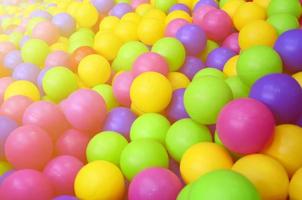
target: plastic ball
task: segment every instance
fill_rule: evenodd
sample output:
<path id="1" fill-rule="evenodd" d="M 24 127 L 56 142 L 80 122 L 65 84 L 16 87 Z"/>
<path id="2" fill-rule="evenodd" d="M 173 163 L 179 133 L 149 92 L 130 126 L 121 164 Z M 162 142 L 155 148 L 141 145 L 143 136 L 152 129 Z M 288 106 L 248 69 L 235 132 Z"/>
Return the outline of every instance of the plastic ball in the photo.
<path id="1" fill-rule="evenodd" d="M 232 157 L 228 153 L 226 149 L 219 145 L 214 143 L 206 142 L 202 142 L 193 145 L 186 151 L 181 159 L 180 165 L 180 169 L 181 175 L 184 180 L 187 184 L 198 180 L 199 177 L 207 173 L 220 169 L 230 169 L 233 164 Z"/>
<path id="2" fill-rule="evenodd" d="M 172 87 L 168 79 L 161 74 L 156 72 L 145 72 L 135 78 L 131 86 L 130 91 L 130 97 L 133 104 L 140 110 L 144 112 L 160 112 L 164 110 L 170 102 L 172 94 Z"/>
<path id="3" fill-rule="evenodd" d="M 138 39 L 147 45 L 152 45 L 158 40 L 162 38 L 164 34 L 165 26 L 164 22 L 160 20 L 152 18 L 145 18 L 141 20 L 137 28 Z"/>
<path id="4" fill-rule="evenodd" d="M 192 17 L 186 12 L 181 10 L 177 10 L 175 11 L 174 11 L 168 14 L 166 18 L 165 19 L 165 24 L 167 25 L 171 22 L 176 19 L 183 19 L 187 21 L 189 23 L 193 22 L 192 21 Z"/>
<path id="5" fill-rule="evenodd" d="M 196 24 L 200 26 L 202 26 L 202 23 L 205 15 L 209 12 L 213 10 L 216 10 L 216 8 L 210 5 L 202 5 L 198 7 L 199 8 L 194 9 L 192 16 L 192 20 L 194 24 Z"/>
<path id="6" fill-rule="evenodd" d="M 222 71 L 225 64 L 230 58 L 236 55 L 236 53 L 230 49 L 223 47 L 222 47 L 214 49 L 212 52 L 211 51 L 208 55 L 206 62 L 206 66 L 216 68 Z"/>
<path id="7" fill-rule="evenodd" d="M 77 71 L 77 69 L 78 65 L 83 58 L 89 55 L 94 54 L 95 54 L 95 52 L 91 47 L 83 46 L 78 48 L 72 53 L 70 57 L 70 61 L 71 67 L 73 71 Z"/>
<path id="8" fill-rule="evenodd" d="M 187 5 L 180 3 L 176 3 L 178 4 L 174 4 L 171 8 L 170 6 L 169 13 L 174 11 L 177 10 L 181 10 L 186 12 L 190 14 L 191 10 L 190 9 Z"/>
<path id="9" fill-rule="evenodd" d="M 131 200 L 152 200 L 156 199 L 161 200 L 175 200 L 178 194 L 182 187 L 182 184 L 178 177 L 171 171 L 163 168 L 150 168 L 145 170 L 144 170 L 134 177 L 134 178 L 129 186 L 128 199 Z"/>
<path id="10" fill-rule="evenodd" d="M 240 48 L 243 50 L 247 49 L 251 47 L 260 45 L 269 46 L 273 46 L 278 37 L 278 34 L 275 28 L 269 23 L 263 20 L 254 20 L 256 21 L 251 22 L 243 27 L 239 33 L 239 35 L 238 39 Z"/>
<path id="11" fill-rule="evenodd" d="M 114 16 L 107 16 L 103 18 L 99 25 L 99 31 L 114 31 L 119 23 L 119 21 L 120 21 L 118 17 Z"/>
<path id="12" fill-rule="evenodd" d="M 288 194 L 288 188 L 289 182 L 287 173 L 283 166 L 279 162 L 268 156 L 261 154 L 252 154 L 239 159 L 233 166 L 232 169 L 237 172 L 243 175 L 251 181 L 255 186 L 260 194 L 262 199 L 267 200 L 286 199 Z"/>
<path id="13" fill-rule="evenodd" d="M 155 7 L 165 12 L 168 12 L 171 7 L 176 3 L 176 0 L 154 0 L 153 2 L 155 3 L 153 4 L 154 6 Z"/>
<path id="14" fill-rule="evenodd" d="M 297 0 L 290 0 L 286 2 L 285 2 L 281 0 L 271 0 L 269 4 L 267 9 L 268 15 L 268 16 L 272 16 L 276 14 L 287 13 L 292 15 L 296 17 L 298 17 L 301 15 L 301 11 L 302 11 L 300 2 Z"/>
<path id="15" fill-rule="evenodd" d="M 33 83 L 36 83 L 38 75 L 39 75 L 40 71 L 40 70 L 36 65 L 29 63 L 22 63 L 18 65 L 17 65 L 14 70 L 12 76 L 15 80 L 24 80 L 29 81 Z"/>
<path id="16" fill-rule="evenodd" d="M 32 83 L 28 81 L 20 80 L 18 80 L 9 85 L 6 90 L 4 94 L 4 100 L 6 100 L 13 96 L 22 95 L 27 97 L 34 101 L 38 101 L 40 98 L 40 93 L 37 87 Z"/>
<path id="17" fill-rule="evenodd" d="M 282 61 L 280 57 L 276 51 L 270 47 L 264 46 L 255 46 L 248 49 L 247 49 L 240 54 L 237 64 L 237 73 L 240 78 L 243 82 L 249 86 L 253 85 L 257 80 L 264 76 L 268 74 L 277 73 L 281 73 L 282 71 Z M 252 74 L 249 72 L 253 71 L 253 73 Z"/>
<path id="18" fill-rule="evenodd" d="M 113 93 L 117 100 L 121 105 L 128 106 L 131 104 L 130 95 L 130 88 L 134 79 L 134 77 L 132 73 L 130 72 L 122 72 L 121 74 L 117 75 L 117 76 L 114 80 L 112 85 L 113 87 Z"/>
<path id="19" fill-rule="evenodd" d="M 294 29 L 298 29 L 299 25 L 297 18 L 290 14 L 276 14 L 271 16 L 266 20 L 277 30 L 277 31 L 279 35 L 289 30 Z"/>
<path id="20" fill-rule="evenodd" d="M 92 5 L 89 3 L 83 3 L 79 6 L 81 7 L 76 11 L 76 17 L 75 15 L 76 20 L 78 23 L 80 27 L 85 27 L 89 28 L 93 27 L 96 23 L 98 19 L 98 12 L 96 8 Z"/>
<path id="21" fill-rule="evenodd" d="M 299 126 L 288 124 L 283 124 L 285 125 L 280 125 L 275 128 L 275 132 L 274 137 L 271 144 L 264 150 L 264 153 L 272 157 L 277 160 L 284 166 L 288 173 L 289 177 L 291 177 L 302 165 L 302 158 L 296 155 L 301 155 L 302 150 L 301 146 L 302 142 L 301 132 L 302 130 Z"/>
<path id="22" fill-rule="evenodd" d="M 138 28 L 136 23 L 131 21 L 120 21 L 114 30 L 114 33 L 125 42 L 136 40 L 138 40 Z"/>
<path id="23" fill-rule="evenodd" d="M 185 60 L 185 49 L 184 47 L 180 41 L 174 38 L 167 37 L 159 40 L 154 44 L 151 51 L 159 54 L 163 56 L 168 62 L 170 71 L 177 71 L 183 64 Z"/>
<path id="24" fill-rule="evenodd" d="M 239 58 L 239 55 L 238 55 L 231 57 L 225 64 L 223 68 L 223 71 L 225 75 L 229 77 L 236 76 L 237 74 L 237 62 Z"/>
<path id="25" fill-rule="evenodd" d="M 128 144 L 123 151 L 121 155 L 120 164 L 121 170 L 128 180 L 132 180 L 135 176 L 137 174 L 143 170 L 147 168 L 154 167 L 160 167 L 167 168 L 169 163 L 168 162 L 168 155 L 164 147 L 159 143 L 154 140 L 150 139 L 142 139 L 140 140 L 134 141 Z"/>
<path id="26" fill-rule="evenodd" d="M 11 51 L 7 53 L 4 57 L 3 64 L 3 66 L 9 69 L 13 69 L 22 62 L 21 52 L 18 50 L 13 50 L 15 51 Z"/>
<path id="27" fill-rule="evenodd" d="M 39 39 L 44 41 L 48 43 L 49 45 L 53 44 L 58 40 L 60 35 L 59 30 L 52 22 L 48 21 L 41 21 L 43 22 L 38 23 L 33 29 L 31 34 L 32 38 Z"/>
<path id="28" fill-rule="evenodd" d="M 52 67 L 63 66 L 68 68 L 72 67 L 71 64 L 71 56 L 67 53 L 63 51 L 55 51 L 51 53 L 50 53 L 47 57 L 45 61 L 45 67 Z"/>
<path id="29" fill-rule="evenodd" d="M 124 195 L 125 189 L 124 177 L 118 167 L 111 163 L 106 161 L 96 161 L 89 163 L 82 168 L 81 168 L 76 177 L 74 187 L 75 192 L 76 196 L 80 199 L 109 199 L 122 200 Z M 94 177 L 93 179 L 90 177 Z M 114 188 L 114 190 L 111 189 Z"/>
<path id="30" fill-rule="evenodd" d="M 62 156 L 59 156 L 50 161 L 46 166 L 43 171 L 44 175 L 49 179 L 54 189 L 55 194 L 59 195 L 62 194 L 68 194 L 73 195 L 74 193 L 74 189 L 73 187 L 75 178 L 79 170 L 83 167 L 83 163 L 81 161 L 74 157 L 66 155 Z"/>
<path id="31" fill-rule="evenodd" d="M 300 191 L 302 180 L 301 182 L 302 178 L 302 168 L 298 169 L 300 170 L 297 170 L 293 176 L 290 181 L 289 190 L 289 197 L 292 199 L 298 199 L 300 198 L 302 194 L 301 193 L 301 189 Z"/>
<path id="32" fill-rule="evenodd" d="M 193 81 L 187 88 L 184 97 L 184 102 L 185 108 L 191 118 L 196 121 L 202 124 L 215 124 L 218 114 L 225 104 L 229 102 L 233 98 L 231 89 L 228 86 L 224 81 L 218 78 L 209 76 L 209 77 L 200 78 Z M 211 85 L 211 88 L 208 86 Z"/>
<path id="33" fill-rule="evenodd" d="M 263 8 L 267 8 L 269 5 L 271 1 L 272 0 L 253 0 L 253 2 L 254 2 L 263 7 Z"/>
<path id="34" fill-rule="evenodd" d="M 49 48 L 46 42 L 43 41 L 38 39 L 29 39 L 24 45 L 21 50 L 21 53 L 23 61 L 26 62 L 34 64 L 38 66 L 42 66 L 49 52 Z"/>
<path id="35" fill-rule="evenodd" d="M 240 52 L 240 48 L 239 44 L 238 39 L 239 34 L 237 33 L 233 33 L 231 34 L 227 37 L 225 39 L 222 44 L 222 47 L 228 48 L 232 50 L 233 51 L 238 54 Z"/>
<path id="36" fill-rule="evenodd" d="M 67 13 L 61 13 L 54 15 L 52 19 L 52 23 L 59 29 L 61 35 L 67 37 L 71 35 L 76 29 L 76 23 L 73 17 Z"/>
<path id="37" fill-rule="evenodd" d="M 0 156 L 1 160 L 4 160 L 5 158 L 4 146 L 8 136 L 10 135 L 12 131 L 16 129 L 18 126 L 18 124 L 12 119 L 8 117 L 4 116 L 0 116 L 0 148 Z"/>
<path id="38" fill-rule="evenodd" d="M 109 9 L 112 9 L 114 5 L 114 0 L 93 0 L 91 1 L 92 3 L 97 9 L 100 14 L 107 13 L 111 10 Z"/>
<path id="39" fill-rule="evenodd" d="M 226 78 L 225 74 L 221 71 L 215 68 L 211 68 L 207 67 L 208 68 L 205 68 L 197 72 L 193 78 L 192 82 L 193 81 L 194 81 L 201 78 L 207 77 L 209 76 L 218 78 L 222 80 L 226 79 Z"/>
<path id="40" fill-rule="evenodd" d="M 126 3 L 120 3 L 116 4 L 112 9 L 111 8 L 110 15 L 118 17 L 118 18 L 122 18 L 125 14 L 131 12 L 133 9 L 130 4 Z"/>
<path id="41" fill-rule="evenodd" d="M 175 19 L 173 20 L 166 26 L 164 35 L 167 37 L 176 37 L 176 34 L 179 29 L 183 26 L 189 23 L 186 20 L 182 19 Z"/>
<path id="42" fill-rule="evenodd" d="M 226 79 L 225 81 L 228 85 L 232 91 L 234 99 L 242 98 L 247 97 L 248 97 L 250 90 L 250 88 L 242 82 L 240 78 L 238 76 L 234 76 Z"/>
<path id="43" fill-rule="evenodd" d="M 53 197 L 53 200 L 79 200 L 75 197 L 70 195 L 62 195 L 58 196 L 57 195 L 54 199 Z"/>
<path id="44" fill-rule="evenodd" d="M 183 99 L 185 90 L 183 87 L 182 89 L 178 89 L 173 92 L 172 99 L 167 109 L 166 110 L 167 117 L 173 122 L 174 122 L 181 119 L 188 118 L 190 118 L 189 117 L 184 107 L 184 103 Z"/>
<path id="45" fill-rule="evenodd" d="M 171 84 L 173 91 L 181 88 L 185 88 L 189 85 L 190 81 L 188 77 L 187 77 L 183 74 L 179 72 L 171 72 L 168 74 L 168 78 Z"/>
<path id="46" fill-rule="evenodd" d="M 159 114 L 155 113 L 148 113 L 142 115 L 136 119 L 133 123 L 131 127 L 130 134 L 131 141 L 133 141 L 141 139 L 152 139 L 156 140 L 164 145 L 167 132 L 170 126 L 170 122 L 163 116 Z"/>
<path id="47" fill-rule="evenodd" d="M 191 80 L 197 72 L 204 68 L 205 66 L 201 60 L 195 57 L 191 56 L 187 56 L 184 65 L 180 68 L 180 72 L 181 72 L 185 75 Z"/>
<path id="48" fill-rule="evenodd" d="M 272 140 L 275 123 L 273 115 L 269 109 L 265 105 L 260 102 L 253 99 L 247 98 L 240 99 L 234 100 L 225 106 L 220 113 L 217 122 L 217 129 L 219 137 L 224 145 L 230 150 L 237 153 L 242 154 L 247 154 L 259 152 Z M 236 123 L 234 123 L 234 119 L 236 119 Z"/>
<path id="49" fill-rule="evenodd" d="M 200 6 L 207 5 L 212 6 L 216 8 L 218 8 L 218 2 L 217 4 L 216 0 L 195 0 L 194 7 L 194 9 L 196 9 L 200 7 Z"/>
<path id="50" fill-rule="evenodd" d="M 191 200 L 207 199 L 208 200 L 222 199 L 227 200 L 243 200 L 241 199 L 250 200 L 260 200 L 261 198 L 255 186 L 246 178 L 242 175 L 236 172 L 229 170 L 221 169 L 223 170 L 217 170 L 209 173 L 202 176 L 191 186 L 190 197 Z M 219 185 L 219 187 L 216 186 Z"/>
<path id="51" fill-rule="evenodd" d="M 23 169 L 25 170 L 20 170 L 13 173 L 6 178 L 1 185 L 1 191 L 0 195 L 1 199 L 11 199 L 20 200 L 26 198 L 24 197 L 34 200 L 48 199 L 52 199 L 54 194 L 53 189 L 47 177 L 40 172 L 35 170 L 27 169 Z"/>
<path id="52" fill-rule="evenodd" d="M 118 104 L 116 98 L 114 96 L 112 86 L 107 84 L 100 84 L 96 86 L 92 89 L 94 90 L 100 94 L 103 98 L 106 104 L 107 109 L 108 111 L 118 106 Z"/>

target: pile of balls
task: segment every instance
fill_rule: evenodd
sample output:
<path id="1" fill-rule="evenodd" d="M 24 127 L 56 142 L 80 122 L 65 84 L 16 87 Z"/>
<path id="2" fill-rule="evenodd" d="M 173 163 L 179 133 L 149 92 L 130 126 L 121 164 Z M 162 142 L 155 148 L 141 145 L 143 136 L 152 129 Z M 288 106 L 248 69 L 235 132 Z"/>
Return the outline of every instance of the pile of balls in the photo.
<path id="1" fill-rule="evenodd" d="M 0 200 L 211 200 L 302 200 L 302 0 L 294 0 L 114 0 L 3 0 L 0 9 Z"/>

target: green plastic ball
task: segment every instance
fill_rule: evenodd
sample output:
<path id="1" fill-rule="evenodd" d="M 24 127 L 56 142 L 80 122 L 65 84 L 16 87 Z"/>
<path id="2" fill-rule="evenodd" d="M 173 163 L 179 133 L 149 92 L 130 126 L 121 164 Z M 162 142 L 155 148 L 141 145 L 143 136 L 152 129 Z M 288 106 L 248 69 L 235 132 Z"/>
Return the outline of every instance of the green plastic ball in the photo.
<path id="1" fill-rule="evenodd" d="M 38 66 L 43 66 L 44 62 L 50 51 L 50 50 L 47 43 L 42 40 L 36 39 L 29 39 L 24 45 L 21 50 L 21 55 L 24 62 L 34 64 Z"/>
<path id="2" fill-rule="evenodd" d="M 185 60 L 185 56 L 186 54 L 185 49 L 182 43 L 178 40 L 174 38 L 168 37 L 166 37 L 159 40 L 154 44 L 151 51 L 159 54 L 163 56 L 168 62 L 170 71 L 177 71 L 183 64 Z"/>
<path id="3" fill-rule="evenodd" d="M 208 173 L 200 177 L 197 181 L 193 183 L 192 188 L 191 186 L 190 200 L 249 200 L 260 200 L 261 198 L 256 188 L 247 178 L 240 174 L 231 170 L 217 170 Z"/>
<path id="4" fill-rule="evenodd" d="M 118 133 L 111 131 L 104 131 L 94 136 L 90 141 L 87 146 L 86 150 L 86 154 L 88 162 L 91 162 L 97 160 L 104 160 L 112 163 L 118 166 L 119 166 L 120 162 L 120 157 L 123 150 L 127 145 L 128 143 L 126 139 L 121 135 Z"/>
<path id="5" fill-rule="evenodd" d="M 270 16 L 267 20 L 272 26 L 274 26 L 277 31 L 279 35 L 287 31 L 292 29 L 296 29 L 299 27 L 299 23 L 296 17 L 290 14 L 285 14 L 287 13 L 281 14 L 283 13 L 279 14 L 278 14 Z"/>
<path id="6" fill-rule="evenodd" d="M 282 71 L 282 61 L 280 57 L 276 51 L 272 48 L 267 46 L 255 46 L 250 48 L 249 48 L 242 52 L 239 57 L 237 64 L 237 73 L 240 78 L 246 85 L 250 86 L 257 80 L 266 75 L 273 73 L 281 73 Z"/>
<path id="7" fill-rule="evenodd" d="M 191 119 L 183 119 L 174 123 L 169 129 L 167 133 L 166 142 L 166 146 L 170 155 L 177 161 L 180 161 L 182 157 L 186 150 L 190 148 L 191 146 L 200 142 L 211 142 L 212 140 L 211 134 L 208 128 L 195 122 Z"/>
<path id="8" fill-rule="evenodd" d="M 105 101 L 107 108 L 108 112 L 109 111 L 114 108 L 118 106 L 118 103 L 113 93 L 113 91 L 112 86 L 111 86 L 107 84 L 101 84 L 94 87 L 93 86 L 93 90 L 97 92 L 102 96 Z"/>
<path id="9" fill-rule="evenodd" d="M 155 8 L 157 8 L 165 12 L 168 12 L 171 7 L 178 2 L 175 0 L 154 0 L 154 4 Z"/>
<path id="10" fill-rule="evenodd" d="M 301 14 L 301 5 L 299 1 L 300 0 L 271 0 L 269 5 L 268 6 L 267 12 L 269 17 L 273 15 L 285 13 L 286 14 L 290 14 L 296 17 L 299 17 Z"/>
<path id="11" fill-rule="evenodd" d="M 242 82 L 240 78 L 236 76 L 232 77 L 230 77 L 225 80 L 225 81 L 228 85 L 232 91 L 234 99 L 248 97 L 249 93 L 249 89 L 250 90 L 248 86 Z"/>
<path id="12" fill-rule="evenodd" d="M 133 123 L 131 127 L 130 133 L 130 137 L 131 141 L 137 140 L 140 139 L 152 139 L 156 140 L 164 145 L 165 141 L 167 132 L 170 126 L 170 122 L 163 116 L 159 114 L 155 113 L 146 113 L 137 118 Z"/>
<path id="13" fill-rule="evenodd" d="M 231 101 L 233 97 L 232 92 L 228 85 L 225 82 L 225 81 L 215 77 L 208 76 L 203 78 L 198 79 L 190 83 L 185 92 L 184 97 L 184 105 L 187 112 L 192 119 L 201 124 L 206 125 L 216 124 L 217 117 L 220 111 L 224 106 L 226 104 Z"/>
<path id="14" fill-rule="evenodd" d="M 189 200 L 190 196 L 191 188 L 192 184 L 188 184 L 190 185 L 186 185 L 181 191 L 178 195 L 176 200 Z"/>
<path id="15" fill-rule="evenodd" d="M 21 39 L 22 41 L 23 35 L 23 34 L 19 32 L 14 32 L 10 34 L 9 37 L 9 41 L 13 43 L 14 45 L 18 47 L 20 43 Z"/>
<path id="16" fill-rule="evenodd" d="M 128 180 L 132 180 L 135 175 L 141 171 L 147 168 L 154 167 L 160 167 L 167 168 L 169 164 L 169 158 L 167 153 L 164 147 L 158 142 L 154 140 L 150 139 L 143 139 L 137 140 L 132 142 L 126 146 L 121 155 L 120 164 L 121 169 L 123 173 Z"/>
<path id="17" fill-rule="evenodd" d="M 215 68 L 207 68 L 203 69 L 197 72 L 194 76 L 192 81 L 196 80 L 202 77 L 204 77 L 211 76 L 216 77 L 223 80 L 224 79 L 226 78 L 226 75 L 221 71 Z"/>

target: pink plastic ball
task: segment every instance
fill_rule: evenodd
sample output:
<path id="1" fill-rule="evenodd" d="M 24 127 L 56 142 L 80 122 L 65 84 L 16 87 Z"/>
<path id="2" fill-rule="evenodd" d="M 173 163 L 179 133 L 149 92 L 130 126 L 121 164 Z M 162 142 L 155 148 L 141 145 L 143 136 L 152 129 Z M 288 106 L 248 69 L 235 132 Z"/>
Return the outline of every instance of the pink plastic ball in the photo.
<path id="1" fill-rule="evenodd" d="M 2 77 L 4 78 L 0 78 L 0 103 L 2 103 L 4 95 L 5 92 L 7 88 L 13 81 L 14 80 L 10 77 Z"/>
<path id="2" fill-rule="evenodd" d="M 25 111 L 23 117 L 23 124 L 26 125 L 26 124 L 31 125 L 35 125 L 45 130 L 50 136 L 53 140 L 56 140 L 69 126 L 67 121 L 64 115 L 59 106 L 53 103 L 45 101 L 38 101 L 40 102 L 35 102 L 28 107 Z"/>
<path id="3" fill-rule="evenodd" d="M 202 26 L 202 22 L 205 15 L 209 12 L 213 10 L 218 10 L 214 7 L 209 5 L 203 5 L 194 10 L 192 17 L 193 23 L 200 26 L 201 28 Z"/>
<path id="4" fill-rule="evenodd" d="M 169 69 L 168 64 L 164 57 L 156 53 L 150 52 L 140 55 L 133 64 L 132 72 L 135 77 L 145 72 L 147 72 L 151 71 L 160 73 L 165 76 L 167 76 L 169 72 Z"/>
<path id="5" fill-rule="evenodd" d="M 46 42 L 50 45 L 54 43 L 59 39 L 60 35 L 58 28 L 52 23 L 51 22 L 46 20 L 47 21 L 43 21 L 37 24 L 32 31 L 32 37 L 38 39 L 44 40 Z"/>
<path id="6" fill-rule="evenodd" d="M 131 103 L 130 96 L 130 88 L 134 78 L 133 74 L 130 72 L 122 72 L 122 73 L 116 76 L 113 82 L 113 93 L 117 100 L 121 105 L 129 107 Z"/>
<path id="7" fill-rule="evenodd" d="M 24 169 L 26 168 L 39 170 L 43 168 L 50 159 L 51 159 L 53 151 L 53 145 L 51 139 L 47 133 L 39 127 L 31 125 L 25 125 L 14 130 L 8 137 L 5 144 L 5 154 L 8 161 L 17 169 Z"/>
<path id="8" fill-rule="evenodd" d="M 77 174 L 79 170 L 83 167 L 83 163 L 79 160 L 76 158 L 72 156 L 65 155 L 63 156 L 59 156 L 50 161 L 45 167 L 43 172 L 50 181 L 54 189 L 56 195 L 68 194 L 69 195 L 74 195 L 74 181 Z"/>
<path id="9" fill-rule="evenodd" d="M 86 148 L 88 143 L 90 139 L 88 135 L 84 133 L 74 129 L 70 129 L 66 131 L 58 138 L 58 139 L 56 143 L 56 153 L 59 155 L 68 155 L 73 156 L 77 158 L 83 162 L 86 162 Z"/>
<path id="10" fill-rule="evenodd" d="M 222 47 L 224 47 L 228 48 L 232 50 L 238 54 L 240 52 L 240 48 L 238 40 L 238 35 L 240 34 L 236 33 L 233 33 L 231 34 L 225 38 L 224 43 L 223 41 Z"/>
<path id="11" fill-rule="evenodd" d="M 62 66 L 70 68 L 71 66 L 70 55 L 67 53 L 63 51 L 57 51 L 50 53 L 47 57 L 45 63 L 45 67 L 53 67 Z"/>
<path id="12" fill-rule="evenodd" d="M 1 186 L 0 195 L 0 199 L 5 200 L 48 200 L 52 199 L 53 195 L 53 189 L 49 181 L 44 174 L 38 171 L 29 169 L 23 169 L 25 170 L 20 170 L 13 173 L 5 179 Z"/>
<path id="13" fill-rule="evenodd" d="M 96 92 L 92 90 L 86 89 L 80 89 L 71 94 L 68 98 L 61 103 L 61 107 L 69 123 L 75 128 L 82 131 L 89 133 L 94 134 L 100 131 L 101 129 L 107 113 L 106 109 L 106 105 L 104 99 Z"/>
<path id="14" fill-rule="evenodd" d="M 236 153 L 243 154 L 248 154 L 260 152 L 270 141 L 273 135 L 275 123 L 273 114 L 271 112 L 264 104 L 256 100 L 249 98 L 240 99 L 234 100 L 226 105 L 222 110 L 219 115 L 217 123 L 217 129 L 219 137 L 224 145 L 230 150 Z"/>
<path id="15" fill-rule="evenodd" d="M 176 37 L 176 34 L 178 30 L 182 27 L 187 24 L 189 24 L 189 22 L 183 19 L 175 19 L 171 21 L 167 26 L 165 30 L 165 36 L 168 37 Z"/>

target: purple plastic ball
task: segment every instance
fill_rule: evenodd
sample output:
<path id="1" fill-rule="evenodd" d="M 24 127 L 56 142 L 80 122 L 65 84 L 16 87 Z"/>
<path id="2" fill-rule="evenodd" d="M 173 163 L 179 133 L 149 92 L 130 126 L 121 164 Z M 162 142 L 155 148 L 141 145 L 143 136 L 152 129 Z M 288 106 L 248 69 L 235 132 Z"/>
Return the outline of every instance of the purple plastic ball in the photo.
<path id="1" fill-rule="evenodd" d="M 51 14 L 46 11 L 42 10 L 37 10 L 33 11 L 30 15 L 31 18 L 39 17 L 44 18 L 50 20 L 51 20 L 52 16 Z"/>
<path id="2" fill-rule="evenodd" d="M 70 15 L 66 13 L 60 13 L 56 15 L 55 15 L 52 20 L 52 23 L 57 26 L 61 34 L 66 37 L 70 36 L 76 29 L 76 23 L 73 17 Z"/>
<path id="3" fill-rule="evenodd" d="M 122 18 L 125 14 L 130 12 L 134 10 L 133 9 L 130 4 L 126 3 L 118 3 L 120 4 L 116 4 L 112 9 L 111 8 L 110 15 L 118 17 L 118 18 Z"/>
<path id="4" fill-rule="evenodd" d="M 173 93 L 171 102 L 166 111 L 167 115 L 168 118 L 173 122 L 174 122 L 181 119 L 188 118 L 189 118 L 184 106 L 184 99 L 183 101 L 185 89 L 183 88 L 182 88 L 174 91 Z"/>
<path id="5" fill-rule="evenodd" d="M 54 200 L 79 200 L 75 197 L 70 195 L 60 195 L 62 196 L 58 196 L 53 199 Z"/>
<path id="6" fill-rule="evenodd" d="M 266 76 L 265 76 L 255 82 L 251 89 L 249 96 L 265 104 L 273 113 L 278 124 L 283 123 L 295 123 L 301 115 L 302 111 L 302 90 L 300 86 L 296 80 L 290 76 L 285 74 L 271 74 Z"/>
<path id="7" fill-rule="evenodd" d="M 195 74 L 199 71 L 205 67 L 204 63 L 198 58 L 191 56 L 187 56 L 184 65 L 181 67 L 180 72 L 181 72 L 187 76 L 188 78 L 192 80 Z"/>
<path id="8" fill-rule="evenodd" d="M 1 160 L 5 159 L 4 148 L 4 146 L 6 139 L 11 132 L 18 127 L 18 123 L 8 117 L 2 115 L 1 117 L 0 115 L 0 160 Z"/>
<path id="9" fill-rule="evenodd" d="M 300 115 L 300 117 L 298 119 L 295 124 L 301 127 L 302 127 L 302 115 Z"/>
<path id="10" fill-rule="evenodd" d="M 188 54 L 189 55 L 197 55 L 205 48 L 206 44 L 206 40 L 207 40 L 205 32 L 197 25 L 192 24 L 188 24 L 183 26 L 177 31 L 176 36 L 176 38 L 182 42 L 185 47 Z"/>
<path id="11" fill-rule="evenodd" d="M 112 109 L 108 114 L 106 120 L 104 124 L 103 130 L 106 131 L 114 131 L 119 133 L 123 135 L 127 138 L 129 138 L 130 129 L 132 124 L 135 120 L 136 119 L 136 115 L 129 109 L 124 107 L 119 107 Z"/>
<path id="12" fill-rule="evenodd" d="M 200 0 L 195 4 L 194 9 L 194 10 L 198 8 L 203 5 L 214 6 L 212 7 L 218 8 L 219 7 L 216 1 L 214 0 Z"/>
<path id="13" fill-rule="evenodd" d="M 175 200 L 178 194 L 183 186 L 180 180 L 174 173 L 167 169 L 161 168 L 149 168 L 144 170 L 134 177 L 132 181 L 129 186 L 128 196 L 128 200 Z"/>
<path id="14" fill-rule="evenodd" d="M 114 6 L 114 2 L 115 4 L 114 0 L 93 0 L 91 1 L 94 6 L 98 11 L 99 13 L 103 14 L 108 13 Z"/>
<path id="15" fill-rule="evenodd" d="M 39 75 L 40 71 L 40 70 L 36 65 L 29 63 L 22 63 L 18 65 L 17 65 L 14 70 L 12 76 L 15 80 L 25 80 L 29 81 L 33 83 L 36 83 L 38 75 Z"/>
<path id="16" fill-rule="evenodd" d="M 214 49 L 212 52 L 209 53 L 209 54 L 206 61 L 206 66 L 213 68 L 214 68 L 218 69 L 222 71 L 226 62 L 232 57 L 236 55 L 236 53 L 230 49 L 228 48 L 222 47 Z"/>
<path id="17" fill-rule="evenodd" d="M 175 4 L 170 8 L 169 13 L 177 10 L 181 10 L 187 12 L 189 15 L 191 13 L 190 9 L 187 5 L 180 3 L 176 3 L 178 4 Z"/>
<path id="18" fill-rule="evenodd" d="M 22 61 L 21 52 L 18 50 L 13 50 L 15 51 L 11 51 L 5 55 L 4 60 L 4 67 L 8 68 L 9 69 L 14 69 L 18 64 L 22 63 Z"/>
<path id="19" fill-rule="evenodd" d="M 274 47 L 281 57 L 285 66 L 287 70 L 294 73 L 295 72 L 302 71 L 302 29 L 294 29 L 296 30 L 291 30 L 287 31 L 280 35 L 275 43 Z"/>
<path id="20" fill-rule="evenodd" d="M 228 48 L 232 50 L 236 53 L 238 54 L 240 52 L 240 48 L 238 40 L 238 35 L 240 34 L 236 33 L 233 33 L 227 37 L 224 41 L 222 45 L 222 47 Z"/>

